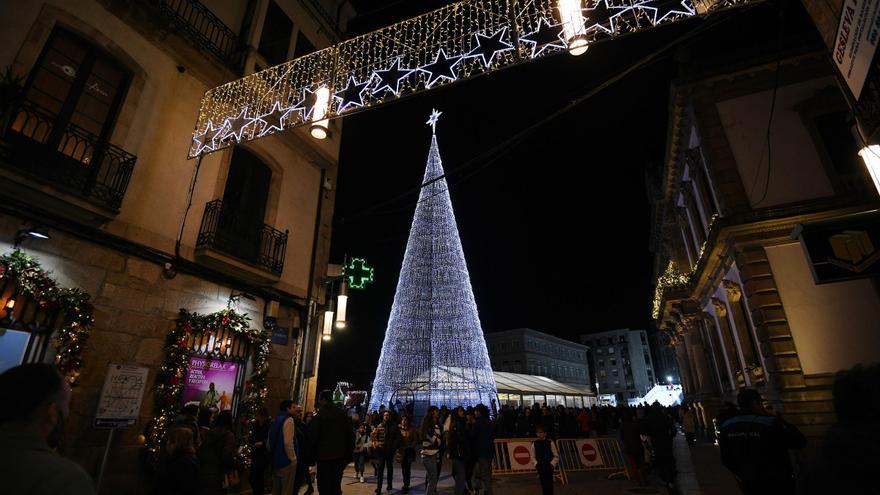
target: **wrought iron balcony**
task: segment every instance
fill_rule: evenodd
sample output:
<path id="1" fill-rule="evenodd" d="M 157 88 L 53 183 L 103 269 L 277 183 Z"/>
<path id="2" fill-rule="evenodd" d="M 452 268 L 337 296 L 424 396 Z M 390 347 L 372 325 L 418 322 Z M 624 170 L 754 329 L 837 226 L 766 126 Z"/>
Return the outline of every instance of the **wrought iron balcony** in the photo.
<path id="1" fill-rule="evenodd" d="M 283 232 L 265 224 L 256 224 L 237 210 L 224 206 L 220 199 L 207 202 L 197 241 L 197 248 L 210 248 L 238 259 L 277 275 L 282 274 L 288 237 L 288 231 Z"/>
<path id="2" fill-rule="evenodd" d="M 244 47 L 237 34 L 203 4 L 197 0 L 152 0 L 166 17 L 192 42 L 200 48 L 213 54 L 219 58 L 234 72 L 239 73 L 242 69 L 245 53 Z"/>
<path id="3" fill-rule="evenodd" d="M 58 123 L 56 115 L 26 99 L 12 113 L 11 121 L 4 137 L 7 159 L 3 163 L 38 180 L 50 183 L 60 189 L 80 197 L 94 204 L 118 211 L 128 186 L 137 157 L 81 128 L 71 123 Z"/>

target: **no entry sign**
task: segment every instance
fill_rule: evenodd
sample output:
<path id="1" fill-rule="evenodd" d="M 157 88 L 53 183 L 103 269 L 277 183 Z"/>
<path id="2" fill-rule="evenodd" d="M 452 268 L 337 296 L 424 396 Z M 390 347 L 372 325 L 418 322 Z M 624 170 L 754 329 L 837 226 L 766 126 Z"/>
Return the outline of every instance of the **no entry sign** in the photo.
<path id="1" fill-rule="evenodd" d="M 529 470 L 534 469 L 533 457 L 534 458 L 533 446 L 531 443 L 521 442 L 512 442 L 507 445 L 511 469 L 516 470 Z"/>
<path id="2" fill-rule="evenodd" d="M 581 439 L 576 441 L 577 448 L 580 455 L 579 456 L 581 464 L 586 467 L 594 467 L 603 466 L 604 464 L 603 460 L 599 452 L 595 441 L 588 439 Z"/>

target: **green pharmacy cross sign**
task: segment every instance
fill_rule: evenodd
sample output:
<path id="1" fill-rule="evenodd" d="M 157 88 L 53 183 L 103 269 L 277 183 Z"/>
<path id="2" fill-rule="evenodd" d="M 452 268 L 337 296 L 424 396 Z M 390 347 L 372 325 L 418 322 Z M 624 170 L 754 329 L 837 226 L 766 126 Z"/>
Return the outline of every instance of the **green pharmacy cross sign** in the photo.
<path id="1" fill-rule="evenodd" d="M 359 258 L 353 258 L 344 266 L 343 273 L 348 280 L 349 286 L 354 289 L 364 289 L 367 283 L 373 283 L 374 272 L 374 268 L 367 265 L 366 260 Z"/>

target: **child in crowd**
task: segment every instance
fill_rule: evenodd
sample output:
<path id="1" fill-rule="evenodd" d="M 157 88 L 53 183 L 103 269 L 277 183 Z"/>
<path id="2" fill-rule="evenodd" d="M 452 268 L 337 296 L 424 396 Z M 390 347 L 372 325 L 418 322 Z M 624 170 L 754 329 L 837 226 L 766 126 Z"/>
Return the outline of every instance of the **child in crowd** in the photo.
<path id="1" fill-rule="evenodd" d="M 543 425 L 536 426 L 536 433 L 538 437 L 533 443 L 535 466 L 538 473 L 543 495 L 553 495 L 554 491 L 553 484 L 553 474 L 558 462 L 558 453 L 555 442 L 551 439 L 547 437 L 547 433 Z"/>

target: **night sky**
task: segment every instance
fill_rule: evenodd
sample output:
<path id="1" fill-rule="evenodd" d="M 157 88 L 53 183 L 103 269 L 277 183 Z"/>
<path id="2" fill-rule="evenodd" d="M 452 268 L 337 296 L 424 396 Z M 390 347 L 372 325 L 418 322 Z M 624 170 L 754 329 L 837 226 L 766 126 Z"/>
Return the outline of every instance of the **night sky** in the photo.
<path id="1" fill-rule="evenodd" d="M 348 310 L 349 330 L 337 332 L 331 342 L 323 344 L 319 374 L 321 388 L 330 388 L 338 380 L 351 381 L 356 388 L 368 388 L 377 365 L 430 145 L 430 128 L 424 124 L 433 107 L 444 111 L 436 130 L 463 247 L 484 332 L 527 327 L 575 341 L 582 334 L 624 327 L 647 328 L 651 318 L 653 254 L 649 251 L 650 211 L 645 174 L 661 167 L 666 147 L 670 82 L 677 76 L 676 50 L 669 51 L 559 117 L 541 125 L 524 139 L 506 145 L 505 140 L 558 110 L 676 38 L 709 22 L 721 22 L 686 43 L 690 54 L 704 52 L 708 46 L 765 44 L 776 50 L 777 9 L 773 2 L 740 13 L 716 15 L 713 21 L 694 19 L 593 46 L 580 58 L 562 54 L 428 92 L 345 118 L 344 124 L 334 220 L 331 262 L 341 262 L 345 255 L 366 258 L 376 269 L 376 282 L 365 291 L 351 291 Z M 353 31 L 363 32 L 386 25 L 438 6 L 444 2 L 395 2 L 350 24 Z M 812 28 L 797 2 L 793 2 L 792 23 Z M 384 2 L 369 0 L 361 10 L 376 9 Z M 771 40 L 756 40 L 756 30 Z"/>

